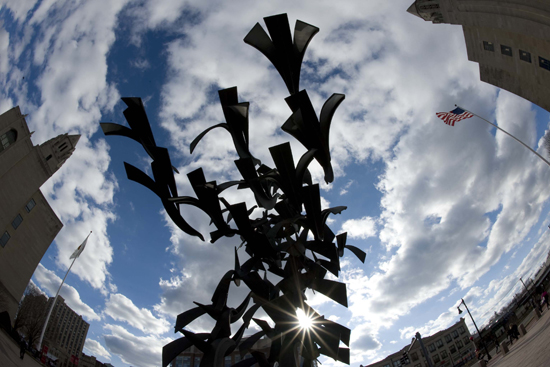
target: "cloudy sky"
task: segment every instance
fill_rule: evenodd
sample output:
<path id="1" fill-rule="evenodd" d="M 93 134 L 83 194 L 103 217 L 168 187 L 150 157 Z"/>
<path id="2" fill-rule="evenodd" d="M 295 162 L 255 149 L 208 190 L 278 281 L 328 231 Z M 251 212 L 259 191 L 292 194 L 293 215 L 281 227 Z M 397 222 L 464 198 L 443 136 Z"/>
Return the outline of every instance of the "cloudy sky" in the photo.
<path id="1" fill-rule="evenodd" d="M 550 120 L 547 112 L 518 97 L 479 81 L 478 65 L 467 60 L 462 29 L 458 26 L 430 24 L 405 12 L 413 0 L 301 1 L 92 0 L 0 0 L 0 113 L 18 105 L 25 114 L 36 145 L 61 133 L 82 134 L 75 153 L 42 189 L 64 226 L 33 275 L 33 280 L 45 293 L 54 294 L 70 263 L 69 256 L 92 229 L 87 248 L 75 264 L 62 291 L 67 303 L 91 324 L 84 352 L 116 366 L 159 367 L 162 347 L 177 336 L 172 332 L 176 315 L 192 307 L 192 301 L 207 303 L 221 275 L 233 266 L 234 239 L 209 244 L 183 234 L 168 221 L 159 200 L 148 190 L 126 179 L 123 160 L 148 171 L 150 160 L 138 144 L 117 136 L 105 139 L 99 128 L 99 121 L 124 123 L 122 96 L 139 96 L 144 100 L 158 144 L 168 148 L 181 174 L 176 177 L 182 194 L 191 192 L 185 173 L 203 166 L 207 179 L 223 182 L 237 177 L 232 142 L 224 131 L 211 132 L 190 156 L 189 144 L 205 127 L 224 121 L 216 90 L 238 85 L 240 101 L 250 101 L 251 152 L 272 167 L 268 147 L 290 140 L 296 157 L 305 150 L 280 128 L 290 113 L 283 99 L 289 95 L 279 75 L 264 56 L 241 40 L 265 16 L 287 12 L 292 26 L 297 18 L 320 28 L 304 58 L 301 87 L 307 90 L 317 111 L 333 92 L 347 95 L 334 117 L 330 136 L 335 179 L 331 185 L 324 184 L 321 167 L 312 165 L 312 176 L 322 186 L 323 206 L 347 205 L 347 210 L 331 219 L 334 233 L 348 232 L 348 242 L 369 253 L 364 265 L 352 256 L 345 258 L 340 279 L 348 284 L 349 305 L 347 309 L 318 294 L 309 301 L 320 313 L 352 328 L 352 365 L 367 364 L 402 348 L 417 330 L 426 336 L 459 320 L 455 308 L 462 297 L 482 324 L 519 289 L 518 277 L 529 278 L 548 254 L 550 168 L 519 144 L 475 117 L 451 127 L 436 118 L 435 113 L 453 109 L 456 103 L 492 120 L 544 154 L 540 143 Z M 213 229 L 199 212 L 187 211 L 182 214 L 206 236 Z M 226 197 L 230 202 L 252 201 L 244 191 L 229 191 Z M 195 332 L 212 326 L 208 319 L 190 325 Z M 244 291 L 241 286 L 230 301 L 236 303 Z M 325 367 L 342 365 L 331 360 L 322 360 Z"/>

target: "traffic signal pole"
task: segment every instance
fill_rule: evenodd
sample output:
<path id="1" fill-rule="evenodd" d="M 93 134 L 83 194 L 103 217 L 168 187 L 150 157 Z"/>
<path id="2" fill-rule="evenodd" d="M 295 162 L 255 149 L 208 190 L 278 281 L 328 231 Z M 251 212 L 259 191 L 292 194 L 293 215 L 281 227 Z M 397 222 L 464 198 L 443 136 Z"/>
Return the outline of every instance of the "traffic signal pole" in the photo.
<path id="1" fill-rule="evenodd" d="M 429 367 L 434 367 L 430 358 L 430 356 L 427 351 L 421 338 L 421 336 L 419 332 L 418 331 L 415 335 L 417 341 L 419 341 L 420 345 L 427 362 Z"/>

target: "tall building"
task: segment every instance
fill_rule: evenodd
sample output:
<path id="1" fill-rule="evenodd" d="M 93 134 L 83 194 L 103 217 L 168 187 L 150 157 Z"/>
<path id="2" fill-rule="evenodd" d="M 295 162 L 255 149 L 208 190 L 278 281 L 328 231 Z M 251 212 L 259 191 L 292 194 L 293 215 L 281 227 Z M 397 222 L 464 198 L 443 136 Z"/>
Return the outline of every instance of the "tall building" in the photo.
<path id="1" fill-rule="evenodd" d="M 40 145 L 33 145 L 28 127 L 18 106 L 0 115 L 0 312 L 7 310 L 13 320 L 19 302 L 30 279 L 42 257 L 63 225 L 58 218 L 40 191 L 41 185 L 52 176 L 71 155 L 79 139 L 79 135 L 60 135 Z"/>
<path id="2" fill-rule="evenodd" d="M 447 329 L 439 331 L 433 335 L 421 338 L 434 366 L 447 367 L 452 367 L 464 361 L 470 361 L 475 360 L 475 349 L 473 344 L 470 340 L 471 335 L 465 323 L 464 318 Z M 403 353 L 409 350 L 409 344 L 399 351 L 388 356 L 382 360 L 365 367 L 402 367 L 400 360 L 403 356 Z M 410 362 L 407 366 L 414 367 L 427 367 L 428 365 L 424 354 L 419 343 L 415 342 L 408 355 Z"/>
<path id="3" fill-rule="evenodd" d="M 482 1 L 460 0 L 416 0 L 407 11 L 425 20 L 435 23 L 444 23 L 462 25 L 466 44 L 468 60 L 479 63 L 481 80 L 518 95 L 550 111 L 550 30 L 550 3 L 546 0 L 486 0 Z"/>
<path id="4" fill-rule="evenodd" d="M 89 323 L 83 320 L 82 316 L 73 311 L 70 307 L 66 305 L 63 297 L 59 296 L 58 297 L 45 333 L 43 345 L 48 348 L 48 353 L 58 358 L 56 367 L 74 367 L 74 365 L 79 365 L 79 361 L 82 356 L 82 351 L 89 327 Z M 50 297 L 48 301 L 47 310 L 51 307 L 54 297 Z"/>

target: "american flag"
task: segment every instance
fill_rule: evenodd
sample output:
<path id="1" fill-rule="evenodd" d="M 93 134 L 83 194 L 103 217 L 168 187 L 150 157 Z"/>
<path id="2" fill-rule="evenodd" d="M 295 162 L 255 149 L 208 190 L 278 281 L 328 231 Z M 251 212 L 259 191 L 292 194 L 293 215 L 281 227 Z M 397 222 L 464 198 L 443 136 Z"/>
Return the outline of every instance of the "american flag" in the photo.
<path id="1" fill-rule="evenodd" d="M 436 116 L 443 120 L 445 123 L 451 126 L 454 126 L 455 122 L 461 121 L 461 120 L 473 117 L 474 116 L 473 114 L 462 109 L 457 107 L 457 108 L 449 112 L 442 112 L 436 113 Z"/>

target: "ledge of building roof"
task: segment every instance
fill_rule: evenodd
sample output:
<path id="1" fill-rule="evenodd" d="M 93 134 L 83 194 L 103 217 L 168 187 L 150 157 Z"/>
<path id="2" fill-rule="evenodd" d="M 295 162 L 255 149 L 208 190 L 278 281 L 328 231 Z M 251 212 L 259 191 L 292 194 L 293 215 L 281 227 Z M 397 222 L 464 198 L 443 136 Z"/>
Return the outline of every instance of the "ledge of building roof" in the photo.
<path id="1" fill-rule="evenodd" d="M 416 5 L 416 0 L 407 10 L 407 12 L 416 16 L 420 18 L 422 18 L 419 14 Z"/>

